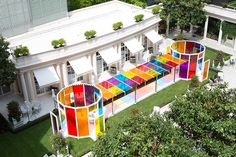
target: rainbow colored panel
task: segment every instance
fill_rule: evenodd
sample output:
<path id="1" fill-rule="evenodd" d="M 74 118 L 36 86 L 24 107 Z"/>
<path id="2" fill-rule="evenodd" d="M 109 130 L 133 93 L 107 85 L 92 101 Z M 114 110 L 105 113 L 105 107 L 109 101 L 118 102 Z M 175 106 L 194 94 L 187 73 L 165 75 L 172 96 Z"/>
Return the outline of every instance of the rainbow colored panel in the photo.
<path id="1" fill-rule="evenodd" d="M 171 71 L 172 67 L 163 63 L 156 60 L 153 60 L 149 62 L 151 62 L 151 63 L 157 66 L 161 67 L 166 70 L 169 71 Z"/>
<path id="2" fill-rule="evenodd" d="M 140 70 L 136 68 L 132 69 L 130 71 L 142 78 L 146 80 L 147 81 L 153 78 L 152 76 L 147 74 Z"/>
<path id="3" fill-rule="evenodd" d="M 122 93 L 123 93 L 123 91 L 117 87 L 115 86 L 112 87 L 107 90 L 115 95 L 118 95 Z"/>
<path id="4" fill-rule="evenodd" d="M 107 89 L 108 89 L 114 86 L 110 83 L 106 81 L 102 81 L 104 82 L 99 83 L 100 85 Z"/>
<path id="5" fill-rule="evenodd" d="M 103 97 L 104 99 L 108 100 L 114 97 L 115 95 L 112 93 L 106 90 L 105 88 L 98 84 L 96 84 L 96 88 L 97 87 L 102 91 Z"/>
<path id="6" fill-rule="evenodd" d="M 164 69 L 159 67 L 154 65 L 155 64 L 152 64 L 149 62 L 145 63 L 144 65 L 156 71 L 157 73 L 162 74 L 166 72 L 168 72 Z"/>

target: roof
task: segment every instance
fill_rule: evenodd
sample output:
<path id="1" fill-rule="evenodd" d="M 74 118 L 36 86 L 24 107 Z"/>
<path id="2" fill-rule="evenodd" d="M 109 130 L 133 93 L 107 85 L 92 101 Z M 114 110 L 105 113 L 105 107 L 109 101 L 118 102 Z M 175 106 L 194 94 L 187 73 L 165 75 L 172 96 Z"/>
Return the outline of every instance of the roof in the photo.
<path id="1" fill-rule="evenodd" d="M 134 16 L 138 14 L 144 14 L 144 19 L 149 18 L 153 16 L 151 12 L 142 9 L 138 7 L 115 0 L 86 8 L 77 10 L 69 13 L 68 17 L 36 27 L 35 27 L 30 31 L 20 35 L 13 37 L 9 38 L 10 46 L 13 47 L 20 45 L 26 46 L 30 49 L 30 54 L 36 54 L 42 52 L 48 51 L 54 49 L 51 45 L 51 40 L 63 38 L 66 40 L 67 45 L 72 45 L 86 40 L 84 36 L 84 32 L 92 29 L 96 30 L 98 36 L 104 35 L 113 32 L 112 24 L 119 21 L 123 22 L 125 28 L 126 27 L 135 24 Z"/>

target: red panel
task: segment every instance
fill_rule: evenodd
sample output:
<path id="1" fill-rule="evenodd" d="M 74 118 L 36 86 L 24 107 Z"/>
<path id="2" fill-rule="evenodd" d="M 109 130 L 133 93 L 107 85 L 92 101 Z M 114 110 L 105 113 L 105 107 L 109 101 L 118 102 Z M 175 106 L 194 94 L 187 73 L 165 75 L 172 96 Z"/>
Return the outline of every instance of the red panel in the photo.
<path id="1" fill-rule="evenodd" d="M 188 54 L 192 54 L 194 46 L 194 43 L 192 42 L 186 42 L 186 48 L 185 53 Z"/>
<path id="2" fill-rule="evenodd" d="M 167 62 L 164 63 L 168 65 L 169 65 L 173 67 L 179 66 L 178 65 L 178 64 L 171 61 L 167 61 Z"/>
<path id="3" fill-rule="evenodd" d="M 138 68 L 140 70 L 145 72 L 149 70 L 150 69 L 145 66 L 141 65 L 140 65 L 135 68 Z"/>
<path id="4" fill-rule="evenodd" d="M 66 113 L 67 123 L 68 135 L 77 136 L 76 122 L 75 117 L 75 111 L 74 109 L 66 108 Z"/>
<path id="5" fill-rule="evenodd" d="M 190 62 L 189 71 L 188 77 L 189 79 L 194 76 L 196 75 L 197 60 L 198 56 L 197 53 L 196 55 L 192 55 L 190 58 Z"/>
<path id="6" fill-rule="evenodd" d="M 110 83 L 106 81 L 102 81 L 104 82 L 99 83 L 100 85 L 107 89 L 108 89 L 114 86 L 115 85 L 113 85 Z"/>
<path id="7" fill-rule="evenodd" d="M 75 106 L 85 106 L 84 97 L 84 92 L 83 85 L 75 85 L 74 88 L 74 94 Z"/>
<path id="8" fill-rule="evenodd" d="M 131 78 L 132 80 L 140 84 L 146 81 L 142 78 L 138 76 L 134 76 L 136 77 Z"/>

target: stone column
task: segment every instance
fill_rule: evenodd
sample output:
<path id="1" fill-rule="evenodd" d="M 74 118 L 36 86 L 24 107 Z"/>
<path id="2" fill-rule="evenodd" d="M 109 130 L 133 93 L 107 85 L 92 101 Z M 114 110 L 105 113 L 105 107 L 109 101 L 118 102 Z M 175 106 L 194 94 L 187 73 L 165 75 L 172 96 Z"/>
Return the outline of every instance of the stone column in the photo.
<path id="1" fill-rule="evenodd" d="M 62 65 L 58 64 L 56 66 L 56 71 L 58 75 L 60 80 L 59 81 L 59 89 L 62 89 L 63 87 L 63 82 L 61 70 L 61 66 Z"/>
<path id="2" fill-rule="evenodd" d="M 190 31 L 189 31 L 192 35 L 193 31 L 193 26 L 194 25 L 190 24 Z"/>
<path id="3" fill-rule="evenodd" d="M 121 58 L 121 60 L 119 62 L 119 66 L 117 67 L 119 71 L 122 71 L 122 61 L 121 50 L 121 43 L 117 44 L 117 52 L 118 54 Z"/>
<path id="4" fill-rule="evenodd" d="M 33 93 L 35 93 L 33 89 L 34 89 L 33 86 L 34 86 L 33 83 L 31 75 L 31 71 L 27 71 L 29 72 L 26 72 L 27 79 L 28 85 L 27 83 L 28 87 L 28 88 L 30 100 L 34 100 L 35 98 L 35 94 Z"/>
<path id="5" fill-rule="evenodd" d="M 27 89 L 25 80 L 24 73 L 20 73 L 20 77 L 22 89 L 23 94 L 24 98 L 24 101 L 29 102 L 29 99 Z"/>
<path id="6" fill-rule="evenodd" d="M 204 35 L 203 39 L 206 39 L 207 37 L 208 24 L 209 20 L 209 16 L 206 16 L 206 18 L 204 30 Z"/>
<path id="7" fill-rule="evenodd" d="M 221 44 L 223 32 L 222 31 L 222 26 L 223 20 L 221 20 L 219 32 L 218 39 L 218 44 Z"/>
<path id="8" fill-rule="evenodd" d="M 67 64 L 66 62 L 62 64 L 62 68 L 63 80 L 64 81 L 63 84 L 64 82 L 64 87 L 69 85 L 68 77 Z"/>
<path id="9" fill-rule="evenodd" d="M 166 22 L 167 27 L 166 28 L 166 37 L 170 36 L 169 35 L 169 27 L 170 19 L 170 15 L 168 15 Z"/>
<path id="10" fill-rule="evenodd" d="M 93 53 L 91 58 L 92 60 L 92 65 L 94 70 L 93 74 L 93 78 L 92 78 L 94 81 L 96 83 L 98 79 L 97 68 L 97 60 L 96 53 L 97 52 Z"/>
<path id="11" fill-rule="evenodd" d="M 158 31 L 159 33 L 159 23 L 157 23 L 156 30 L 156 31 L 159 35 Z"/>

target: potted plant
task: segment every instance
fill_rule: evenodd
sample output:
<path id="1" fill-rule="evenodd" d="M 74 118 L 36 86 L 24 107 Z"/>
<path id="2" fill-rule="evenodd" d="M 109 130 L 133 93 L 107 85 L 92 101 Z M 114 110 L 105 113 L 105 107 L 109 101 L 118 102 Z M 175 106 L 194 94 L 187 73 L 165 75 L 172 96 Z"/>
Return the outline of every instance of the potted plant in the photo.
<path id="1" fill-rule="evenodd" d="M 152 13 L 155 15 L 159 14 L 161 9 L 160 6 L 155 6 L 154 8 L 153 6 Z"/>
<path id="2" fill-rule="evenodd" d="M 143 14 L 139 14 L 135 16 L 134 17 L 135 21 L 138 22 L 142 21 L 144 17 L 144 15 Z"/>
<path id="3" fill-rule="evenodd" d="M 96 31 L 94 30 L 88 30 L 90 31 L 86 31 L 84 34 L 87 40 L 88 40 L 95 37 L 96 35 Z"/>
<path id="4" fill-rule="evenodd" d="M 110 69 L 110 71 L 112 74 L 116 74 L 117 72 L 116 67 L 115 66 L 111 66 Z"/>
<path id="5" fill-rule="evenodd" d="M 55 49 L 60 47 L 64 47 L 66 44 L 66 43 L 65 39 L 62 38 L 57 40 L 52 40 L 51 44 L 54 48 Z"/>
<path id="6" fill-rule="evenodd" d="M 14 52 L 15 57 L 17 57 L 17 58 L 22 56 L 26 56 L 29 55 L 29 50 L 27 46 L 23 46 L 21 45 L 15 49 Z"/>
<path id="7" fill-rule="evenodd" d="M 136 57 L 134 56 L 130 56 L 130 63 L 136 63 Z"/>
<path id="8" fill-rule="evenodd" d="M 59 41 L 57 40 L 52 40 L 51 44 L 54 48 L 55 49 L 59 47 Z"/>
<path id="9" fill-rule="evenodd" d="M 11 101 L 11 102 L 7 104 L 8 113 L 8 117 L 10 122 L 13 122 L 13 118 L 12 120 L 13 117 L 18 123 L 21 119 L 22 113 L 19 106 L 19 103 L 15 101 Z"/>
<path id="10" fill-rule="evenodd" d="M 117 22 L 113 24 L 113 30 L 117 30 L 122 28 L 123 27 L 123 23 L 121 22 Z"/>

